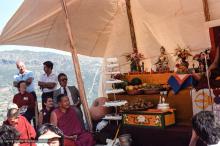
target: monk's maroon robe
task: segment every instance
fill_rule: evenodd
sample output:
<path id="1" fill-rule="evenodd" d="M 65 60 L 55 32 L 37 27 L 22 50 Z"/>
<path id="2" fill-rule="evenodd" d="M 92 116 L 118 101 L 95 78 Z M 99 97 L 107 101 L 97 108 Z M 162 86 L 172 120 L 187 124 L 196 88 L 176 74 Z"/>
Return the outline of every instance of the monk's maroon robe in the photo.
<path id="1" fill-rule="evenodd" d="M 65 113 L 63 112 L 59 109 L 55 109 L 54 111 L 57 117 L 57 122 L 58 120 L 57 126 L 63 131 L 64 135 L 69 136 L 77 135 L 77 139 L 73 142 L 75 142 L 76 146 L 94 146 L 95 143 L 94 140 L 90 132 L 85 131 L 79 119 L 78 118 L 76 113 L 74 109 L 70 107 Z"/>

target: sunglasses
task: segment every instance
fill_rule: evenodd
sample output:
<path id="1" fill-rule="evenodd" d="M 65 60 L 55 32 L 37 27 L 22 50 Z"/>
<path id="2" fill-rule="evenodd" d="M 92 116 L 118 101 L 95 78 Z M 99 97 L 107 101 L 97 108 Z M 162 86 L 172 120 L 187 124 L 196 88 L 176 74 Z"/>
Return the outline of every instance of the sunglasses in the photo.
<path id="1" fill-rule="evenodd" d="M 62 81 L 67 81 L 68 79 L 67 78 L 63 78 L 63 79 L 60 80 Z"/>

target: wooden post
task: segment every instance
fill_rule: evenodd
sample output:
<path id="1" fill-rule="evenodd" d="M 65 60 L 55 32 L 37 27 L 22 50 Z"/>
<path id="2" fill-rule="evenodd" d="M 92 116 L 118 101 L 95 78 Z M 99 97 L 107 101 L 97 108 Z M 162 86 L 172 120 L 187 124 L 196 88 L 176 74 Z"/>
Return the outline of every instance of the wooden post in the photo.
<path id="1" fill-rule="evenodd" d="M 131 9 L 131 4 L 130 0 L 125 0 L 126 2 L 127 13 L 129 22 L 130 32 L 132 44 L 133 49 L 137 49 L 137 44 L 135 32 L 135 28 L 134 27 L 132 14 Z M 137 50 L 132 50 L 135 51 Z"/>
<path id="2" fill-rule="evenodd" d="M 205 18 L 205 21 L 210 21 L 210 15 L 209 11 L 208 0 L 202 0 L 203 2 L 203 6 Z"/>
<path id="3" fill-rule="evenodd" d="M 209 27 L 209 32 L 211 44 L 210 56 L 211 62 L 213 62 L 215 58 L 216 50 L 215 36 L 214 32 L 214 28 L 212 26 L 210 29 Z"/>
<path id="4" fill-rule="evenodd" d="M 39 119 L 39 117 L 38 112 L 39 114 L 38 107 L 38 103 L 36 98 L 35 105 L 35 117 L 36 127 L 38 127 Z"/>
<path id="5" fill-rule="evenodd" d="M 84 86 L 81 73 L 80 68 L 79 62 L 76 49 L 74 46 L 73 36 L 72 33 L 69 20 L 69 17 L 65 0 L 61 0 L 61 1 L 63 8 L 65 16 L 65 21 L 68 35 L 70 43 L 72 58 L 75 70 L 74 70 L 75 72 L 78 85 L 80 97 L 83 107 L 84 112 L 88 126 L 90 132 L 92 132 L 92 122 L 89 110 L 88 103 L 86 97 Z"/>

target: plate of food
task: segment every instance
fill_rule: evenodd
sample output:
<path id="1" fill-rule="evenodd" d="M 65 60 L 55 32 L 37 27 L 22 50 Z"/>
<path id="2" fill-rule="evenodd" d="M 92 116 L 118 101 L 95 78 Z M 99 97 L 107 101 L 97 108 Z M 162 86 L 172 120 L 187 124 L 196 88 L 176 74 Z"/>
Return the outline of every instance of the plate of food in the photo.
<path id="1" fill-rule="evenodd" d="M 152 102 L 147 101 L 147 102 L 142 99 L 138 99 L 136 102 L 132 103 L 128 103 L 121 107 L 120 106 L 120 110 L 118 111 L 123 112 L 139 111 L 144 111 L 150 108 L 153 108 L 154 106 Z"/>

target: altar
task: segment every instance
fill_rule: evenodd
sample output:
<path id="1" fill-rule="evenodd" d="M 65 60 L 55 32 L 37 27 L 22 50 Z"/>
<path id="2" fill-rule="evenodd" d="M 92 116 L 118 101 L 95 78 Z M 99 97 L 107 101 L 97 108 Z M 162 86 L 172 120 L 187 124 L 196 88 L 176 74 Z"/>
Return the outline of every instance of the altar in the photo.
<path id="1" fill-rule="evenodd" d="M 192 108 L 192 100 L 190 94 L 191 90 L 190 86 L 189 88 L 184 89 L 179 92 L 178 94 L 174 94 L 171 90 L 168 94 L 167 100 L 166 101 L 171 105 L 169 106 L 175 109 L 176 109 L 176 122 L 183 125 L 191 125 L 191 119 L 193 115 Z M 133 102 L 140 98 L 145 100 L 150 101 L 155 105 L 157 105 L 159 100 L 160 94 L 144 95 L 133 95 L 119 94 L 115 96 L 116 98 L 116 100 L 127 100 L 127 101 L 132 103 Z M 113 94 L 109 94 L 108 96 L 110 100 L 114 100 L 114 98 Z"/>
<path id="2" fill-rule="evenodd" d="M 175 73 L 142 73 L 138 74 L 137 72 L 137 74 L 127 73 L 125 76 L 128 81 L 130 82 L 132 79 L 137 78 L 141 79 L 142 81 L 142 82 L 146 83 L 157 84 L 167 84 L 167 82 L 170 76 L 174 74 Z"/>
<path id="3" fill-rule="evenodd" d="M 169 91 L 166 100 L 166 102 L 170 104 L 170 107 L 176 109 L 176 122 L 180 124 L 187 125 L 191 125 L 191 119 L 193 115 L 192 108 L 191 87 L 187 87 L 187 88 L 181 90 L 178 94 L 173 94 L 175 93 L 171 90 Z M 135 78 L 139 78 L 145 83 L 158 84 L 167 85 L 167 82 L 170 77 L 171 76 L 175 74 L 173 73 L 160 73 L 148 74 L 144 73 L 146 74 L 126 74 L 126 78 L 129 82 L 130 81 Z M 160 96 L 159 92 L 158 94 L 154 94 L 146 95 L 143 94 L 139 95 L 117 94 L 115 96 L 112 94 L 108 94 L 108 98 L 111 100 L 126 100 L 129 102 L 127 103 L 132 103 L 138 100 L 139 99 L 143 99 L 143 100 L 152 102 L 155 106 L 155 109 L 159 101 Z"/>
<path id="4" fill-rule="evenodd" d="M 122 74 L 119 71 L 117 75 L 111 75 L 111 79 L 106 81 L 113 83 L 112 88 L 115 89 L 107 93 L 110 102 L 115 104 L 119 102 L 126 101 L 126 103 L 120 107 L 115 108 L 122 117 L 122 125 L 120 129 L 121 134 L 126 133 L 130 134 L 134 141 L 132 145 L 139 146 L 157 146 L 161 145 L 174 146 L 184 146 L 189 144 L 192 132 L 191 121 L 193 114 L 205 109 L 206 105 L 201 107 L 200 103 L 205 96 L 207 103 L 207 107 L 210 107 L 212 99 L 211 95 L 206 96 L 207 92 L 201 87 L 202 91 L 193 89 L 195 81 L 202 78 L 201 74 L 204 74 L 204 64 L 200 63 L 199 69 L 196 73 L 195 67 L 189 69 L 188 57 L 192 56 L 189 51 L 190 50 L 178 48 L 176 51 L 175 55 L 179 61 L 176 64 L 177 72 L 171 72 L 166 59 L 164 60 L 159 59 L 155 64 L 157 68 L 148 73 L 144 69 L 144 63 L 140 62 L 142 55 L 136 51 L 132 54 L 126 56 L 128 61 L 131 61 L 131 72 Z M 113 70 L 110 72 L 106 72 L 112 74 L 117 73 Z M 167 54 L 162 54 L 163 59 Z M 131 57 L 136 55 L 136 59 Z M 201 142 L 199 145 L 202 146 Z"/>
<path id="5" fill-rule="evenodd" d="M 133 141 L 133 146 L 157 146 L 161 145 L 166 146 L 184 146 L 188 145 L 190 141 L 192 128 L 191 125 L 191 119 L 193 115 L 192 103 L 191 92 L 192 87 L 190 86 L 184 89 L 183 89 L 176 94 L 170 89 L 167 95 L 166 101 L 170 106 L 171 108 L 175 109 L 175 125 L 173 125 L 163 128 L 148 127 L 131 125 L 123 125 L 121 129 L 121 133 L 127 133 L 131 134 Z M 126 74 L 126 77 L 129 82 L 134 78 L 139 78 L 145 83 L 158 84 L 167 85 L 168 79 L 175 73 L 156 73 L 154 74 Z M 139 99 L 143 99 L 143 100 L 152 102 L 155 106 L 154 107 L 155 109 L 157 105 L 161 96 L 158 92 L 158 94 L 154 94 L 146 95 L 143 94 L 139 95 L 117 94 L 115 96 L 112 94 L 108 94 L 108 98 L 111 100 L 126 100 L 130 103 L 133 103 Z M 203 144 L 200 140 L 197 144 L 197 146 L 203 146 Z"/>

